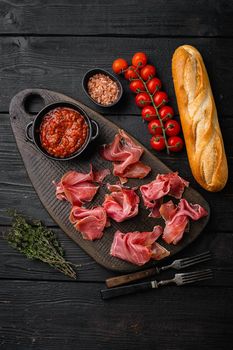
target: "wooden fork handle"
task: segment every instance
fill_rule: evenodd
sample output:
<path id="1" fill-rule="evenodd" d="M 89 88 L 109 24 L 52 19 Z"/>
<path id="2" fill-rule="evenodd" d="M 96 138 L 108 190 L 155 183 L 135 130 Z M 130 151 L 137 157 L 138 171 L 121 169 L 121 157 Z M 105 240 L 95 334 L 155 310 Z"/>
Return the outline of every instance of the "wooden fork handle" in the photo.
<path id="1" fill-rule="evenodd" d="M 148 269 L 143 271 L 140 271 L 133 273 L 125 275 L 119 276 L 114 277 L 106 279 L 106 281 L 105 281 L 108 288 L 110 288 L 122 285 L 145 278 L 155 275 L 157 272 L 158 274 L 158 269 L 153 267 L 153 268 Z"/>

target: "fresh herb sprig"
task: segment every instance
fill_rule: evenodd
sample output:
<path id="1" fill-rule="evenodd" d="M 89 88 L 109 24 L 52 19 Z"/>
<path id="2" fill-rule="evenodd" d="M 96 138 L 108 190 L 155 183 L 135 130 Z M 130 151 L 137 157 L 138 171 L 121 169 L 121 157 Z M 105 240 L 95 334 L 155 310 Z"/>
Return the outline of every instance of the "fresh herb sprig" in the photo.
<path id="1" fill-rule="evenodd" d="M 13 222 L 10 231 L 4 236 L 10 245 L 25 255 L 30 259 L 37 259 L 46 263 L 63 273 L 71 278 L 76 279 L 76 273 L 72 267 L 73 264 L 65 260 L 64 256 L 64 252 L 61 246 L 55 233 L 50 230 L 42 225 L 40 221 L 34 221 L 32 224 L 26 221 L 24 217 L 19 214 L 15 212 L 11 212 L 10 215 L 13 216 Z"/>

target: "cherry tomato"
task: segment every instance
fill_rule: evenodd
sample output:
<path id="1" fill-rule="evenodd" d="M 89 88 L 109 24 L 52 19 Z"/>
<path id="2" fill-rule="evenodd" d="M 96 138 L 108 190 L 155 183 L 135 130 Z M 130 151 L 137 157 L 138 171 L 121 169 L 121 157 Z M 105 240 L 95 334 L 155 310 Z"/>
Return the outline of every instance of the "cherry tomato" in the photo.
<path id="1" fill-rule="evenodd" d="M 156 111 L 154 107 L 152 106 L 147 106 L 143 108 L 141 114 L 143 119 L 147 121 L 148 122 L 149 122 L 156 118 Z"/>
<path id="2" fill-rule="evenodd" d="M 180 131 L 180 127 L 179 123 L 175 120 L 168 120 L 165 124 L 165 131 L 168 136 L 174 136 L 178 135 Z"/>
<path id="3" fill-rule="evenodd" d="M 114 61 L 112 65 L 112 68 L 114 72 L 114 73 L 118 74 L 122 73 L 122 71 L 128 68 L 128 64 L 126 60 L 121 58 L 119 58 L 115 60 Z"/>
<path id="4" fill-rule="evenodd" d="M 156 92 L 153 98 L 154 102 L 156 106 L 157 107 L 158 107 L 167 103 L 168 101 L 168 97 L 166 93 L 162 91 L 158 91 L 160 92 Z"/>
<path id="5" fill-rule="evenodd" d="M 140 74 L 143 80 L 146 81 L 151 78 L 155 76 L 156 72 L 156 68 L 152 65 L 148 65 L 150 64 L 146 65 L 140 70 Z"/>
<path id="6" fill-rule="evenodd" d="M 150 96 L 145 92 L 140 92 L 142 93 L 138 93 L 135 98 L 135 101 L 138 107 L 142 108 L 151 104 Z"/>
<path id="7" fill-rule="evenodd" d="M 168 106 L 164 106 L 160 108 L 159 111 L 160 116 L 163 121 L 164 122 L 168 120 L 168 119 L 172 119 L 174 115 L 174 111 L 172 107 Z"/>
<path id="8" fill-rule="evenodd" d="M 148 129 L 150 134 L 155 135 L 162 135 L 162 128 L 159 120 L 157 119 L 155 119 L 151 121 L 150 122 L 148 125 Z"/>
<path id="9" fill-rule="evenodd" d="M 134 66 L 129 66 L 125 73 L 125 79 L 129 80 L 133 79 L 138 78 L 136 71 L 135 73 L 136 69 Z"/>
<path id="10" fill-rule="evenodd" d="M 145 87 L 141 80 L 134 80 L 130 83 L 129 87 L 132 92 L 137 93 L 142 92 L 140 91 L 145 91 Z"/>
<path id="11" fill-rule="evenodd" d="M 141 67 L 145 66 L 147 62 L 147 55 L 145 53 L 141 52 L 136 52 L 138 53 L 135 53 L 132 59 L 132 65 L 136 67 L 140 66 Z"/>
<path id="12" fill-rule="evenodd" d="M 159 90 L 160 90 L 162 85 L 160 79 L 159 79 L 155 77 L 156 78 L 152 78 L 147 84 L 147 87 L 149 91 L 152 95 Z"/>
<path id="13" fill-rule="evenodd" d="M 159 135 L 156 135 L 151 138 L 150 143 L 151 147 L 156 150 L 159 151 L 163 150 L 165 147 L 165 141 L 163 136 Z"/>
<path id="14" fill-rule="evenodd" d="M 182 139 L 183 138 L 181 138 L 177 136 L 171 136 L 173 137 L 169 137 L 168 142 L 167 141 L 169 148 L 169 150 L 173 152 L 180 152 L 182 150 L 184 143 Z"/>

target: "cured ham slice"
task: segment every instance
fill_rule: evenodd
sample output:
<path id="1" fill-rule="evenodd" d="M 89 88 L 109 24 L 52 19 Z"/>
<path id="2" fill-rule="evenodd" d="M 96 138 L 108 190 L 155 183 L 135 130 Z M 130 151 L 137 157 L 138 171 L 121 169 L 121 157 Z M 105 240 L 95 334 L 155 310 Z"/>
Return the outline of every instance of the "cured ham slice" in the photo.
<path id="1" fill-rule="evenodd" d="M 127 178 L 144 178 L 151 170 L 151 168 L 139 161 L 139 160 L 143 153 L 143 148 L 139 145 L 134 142 L 123 130 L 119 130 L 119 133 L 115 135 L 114 141 L 110 144 L 103 145 L 100 152 L 103 158 L 113 162 L 113 174 L 120 177 L 125 183 Z"/>
<path id="2" fill-rule="evenodd" d="M 132 218 L 138 214 L 138 210 L 139 198 L 133 189 L 125 188 L 119 185 L 108 185 L 107 187 L 111 194 L 106 194 L 105 199 L 102 205 L 106 212 L 109 217 L 118 222 L 121 222 L 128 219 Z"/>
<path id="3" fill-rule="evenodd" d="M 94 181 L 98 183 L 102 183 L 106 176 L 110 175 L 111 173 L 109 169 L 101 169 L 103 170 L 99 170 L 94 172 L 93 171 Z"/>
<path id="4" fill-rule="evenodd" d="M 160 208 L 160 214 L 164 219 L 166 224 L 164 230 L 162 238 L 164 239 L 166 243 L 170 244 L 171 243 L 176 244 L 182 239 L 184 232 L 188 229 L 189 223 L 189 219 L 196 221 L 203 217 L 208 215 L 208 212 L 204 208 L 197 204 L 193 204 L 189 203 L 185 199 L 181 199 L 177 207 L 172 201 L 162 204 Z"/>
<path id="5" fill-rule="evenodd" d="M 104 228 L 108 225 L 106 211 L 100 206 L 90 209 L 82 208 L 84 207 L 74 206 L 71 211 L 70 216 L 70 221 L 74 226 L 82 235 L 84 239 L 89 240 L 94 240 L 99 239 L 103 236 L 103 232 Z"/>
<path id="6" fill-rule="evenodd" d="M 99 187 L 95 182 L 101 183 L 103 180 L 110 172 L 108 169 L 101 170 L 97 172 L 93 172 L 92 167 L 88 173 L 83 173 L 75 171 L 70 171 L 65 174 L 57 184 L 55 182 L 56 188 L 56 195 L 57 199 L 62 200 L 66 200 L 72 204 L 70 205 L 80 206 L 84 203 L 92 200 L 99 188 Z"/>
<path id="7" fill-rule="evenodd" d="M 179 199 L 181 198 L 185 188 L 189 186 L 189 182 L 185 180 L 181 177 L 178 174 L 178 172 L 174 172 L 172 173 L 162 174 L 158 174 L 156 178 L 159 181 L 161 181 L 165 183 L 169 183 L 167 185 L 169 189 L 169 191 L 167 194 L 177 199 Z"/>
<path id="8" fill-rule="evenodd" d="M 130 165 L 125 169 L 123 174 L 121 175 L 118 174 L 121 174 L 116 172 L 115 176 L 116 175 L 118 175 L 120 179 L 121 183 L 126 183 L 128 178 L 137 178 L 141 179 L 148 175 L 151 170 L 151 168 L 140 161 L 139 161 L 135 163 L 131 165 Z M 116 166 L 113 167 L 116 168 Z M 114 169 L 113 172 L 114 174 Z"/>
<path id="9" fill-rule="evenodd" d="M 177 172 L 172 173 L 164 174 L 158 174 L 155 180 L 147 184 L 141 186 L 140 189 L 145 207 L 151 209 L 150 216 L 155 218 L 160 216 L 159 208 L 162 203 L 162 199 L 165 195 L 169 195 L 179 199 L 181 198 L 184 191 L 184 188 L 189 186 L 189 183 L 179 176 Z"/>
<path id="10" fill-rule="evenodd" d="M 156 241 L 162 233 L 162 226 L 155 226 L 152 232 L 137 232 L 139 231 L 124 233 L 116 230 L 110 252 L 111 255 L 124 260 L 128 261 L 132 263 L 140 266 L 145 264 L 151 259 L 159 260 L 170 254 L 167 250 L 156 242 Z"/>

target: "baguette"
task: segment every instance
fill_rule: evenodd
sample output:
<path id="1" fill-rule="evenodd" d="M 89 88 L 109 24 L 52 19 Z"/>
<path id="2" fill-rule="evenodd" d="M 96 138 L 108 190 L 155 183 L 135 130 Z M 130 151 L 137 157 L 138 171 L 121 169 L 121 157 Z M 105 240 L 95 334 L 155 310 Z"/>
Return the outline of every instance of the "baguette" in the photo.
<path id="1" fill-rule="evenodd" d="M 194 177 L 199 184 L 205 189 L 212 192 L 220 191 L 225 186 L 228 176 L 228 168 L 221 131 L 219 125 L 216 108 L 208 76 L 203 60 L 198 50 L 188 44 L 177 48 L 174 53 L 172 60 L 172 72 L 174 85 L 187 152 L 189 163 Z"/>

